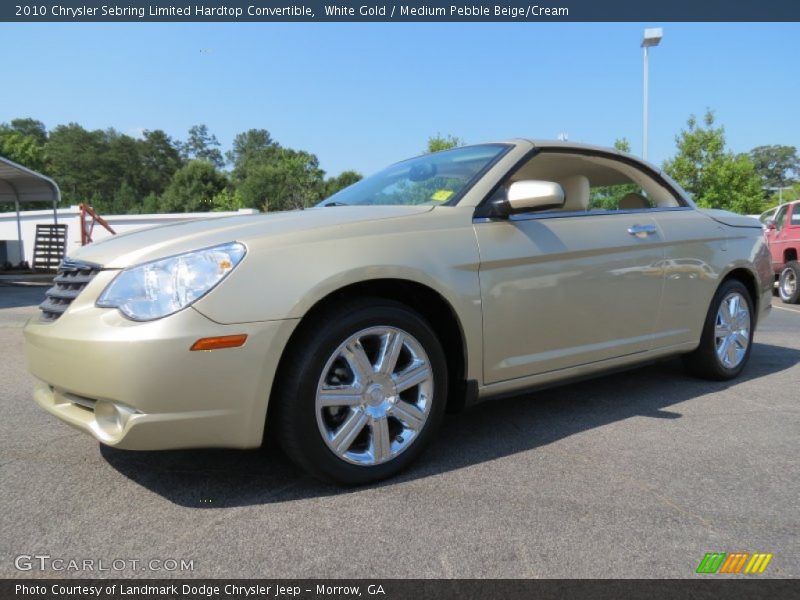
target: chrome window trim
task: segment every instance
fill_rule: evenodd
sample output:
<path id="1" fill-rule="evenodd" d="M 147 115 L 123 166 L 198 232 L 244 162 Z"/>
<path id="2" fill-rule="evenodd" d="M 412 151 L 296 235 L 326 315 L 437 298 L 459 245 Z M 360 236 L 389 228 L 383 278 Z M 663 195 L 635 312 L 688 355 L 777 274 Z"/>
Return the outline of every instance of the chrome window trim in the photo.
<path id="1" fill-rule="evenodd" d="M 473 219 L 473 223 L 491 222 L 498 221 L 508 221 L 513 222 L 522 221 L 567 218 L 578 218 L 594 216 L 622 215 L 627 214 L 646 214 L 666 212 L 689 211 L 696 210 L 692 207 L 688 206 L 679 206 L 677 207 L 664 207 L 640 209 L 612 210 L 582 211 L 564 211 L 538 214 L 531 212 L 513 214 L 506 218 L 477 217 Z"/>

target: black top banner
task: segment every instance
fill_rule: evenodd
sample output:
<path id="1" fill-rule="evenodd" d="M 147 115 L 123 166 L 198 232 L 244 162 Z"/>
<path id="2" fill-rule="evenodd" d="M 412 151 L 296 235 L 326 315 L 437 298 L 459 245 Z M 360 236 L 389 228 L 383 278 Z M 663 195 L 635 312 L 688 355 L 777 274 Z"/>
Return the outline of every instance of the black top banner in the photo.
<path id="1" fill-rule="evenodd" d="M 362 0 L 358 2 L 342 0 L 232 0 L 220 2 L 195 0 L 158 0 L 153 2 L 72 0 L 20 2 L 5 0 L 0 4 L 0 21 L 17 22 L 589 22 L 629 22 L 652 21 L 695 22 L 709 21 L 726 22 L 748 21 L 757 22 L 800 21 L 800 3 L 792 0 L 761 0 L 757 2 L 733 2 L 729 0 L 664 0 L 660 2 L 645 2 L 641 0 L 429 0 L 402 0 L 396 3 L 385 0 Z"/>

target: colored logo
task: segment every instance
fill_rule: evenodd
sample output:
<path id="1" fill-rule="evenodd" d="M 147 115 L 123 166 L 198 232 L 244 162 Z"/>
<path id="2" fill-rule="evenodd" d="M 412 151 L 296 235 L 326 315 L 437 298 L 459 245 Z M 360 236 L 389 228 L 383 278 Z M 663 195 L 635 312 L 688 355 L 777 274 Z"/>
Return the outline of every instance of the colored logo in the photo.
<path id="1" fill-rule="evenodd" d="M 696 571 L 699 574 L 759 574 L 764 572 L 773 557 L 773 553 L 755 553 L 751 554 L 746 552 L 732 553 L 719 553 L 706 553 L 704 557 L 701 561 Z"/>

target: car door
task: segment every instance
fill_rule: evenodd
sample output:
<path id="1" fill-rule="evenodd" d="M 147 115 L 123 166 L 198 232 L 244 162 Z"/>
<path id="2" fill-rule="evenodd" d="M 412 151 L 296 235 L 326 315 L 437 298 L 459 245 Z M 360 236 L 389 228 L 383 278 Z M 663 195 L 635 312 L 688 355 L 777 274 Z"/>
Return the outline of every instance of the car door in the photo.
<path id="1" fill-rule="evenodd" d="M 792 260 L 797 260 L 798 254 L 797 250 L 800 245 L 800 204 L 795 203 L 790 205 L 789 211 L 784 228 L 785 236 L 783 239 L 783 257 L 785 261 Z"/>
<path id="2" fill-rule="evenodd" d="M 790 205 L 784 205 L 778 209 L 774 218 L 771 222 L 774 226 L 768 225 L 766 236 L 772 259 L 773 267 L 777 271 L 781 270 L 784 260 L 784 253 L 788 240 L 788 231 L 785 226 L 788 221 L 787 216 Z"/>
<path id="3" fill-rule="evenodd" d="M 480 279 L 484 319 L 484 383 L 493 383 L 645 351 L 650 348 L 662 292 L 663 252 L 659 233 L 652 218 L 645 214 L 586 214 L 546 218 L 524 217 L 494 222 L 477 222 L 474 226 L 481 254 Z"/>

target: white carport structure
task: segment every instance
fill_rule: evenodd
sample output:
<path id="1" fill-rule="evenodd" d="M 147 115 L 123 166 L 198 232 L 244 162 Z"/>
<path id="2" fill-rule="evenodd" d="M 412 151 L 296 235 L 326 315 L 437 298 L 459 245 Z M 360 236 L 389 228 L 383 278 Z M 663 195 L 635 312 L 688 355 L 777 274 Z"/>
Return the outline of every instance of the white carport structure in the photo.
<path id="1" fill-rule="evenodd" d="M 20 262 L 25 261 L 20 214 L 20 205 L 35 202 L 45 202 L 52 203 L 54 224 L 58 223 L 57 208 L 60 198 L 60 191 L 57 184 L 52 179 L 5 158 L 0 156 L 0 202 L 13 202 L 15 207 L 17 219 L 17 232 L 20 256 Z"/>

